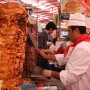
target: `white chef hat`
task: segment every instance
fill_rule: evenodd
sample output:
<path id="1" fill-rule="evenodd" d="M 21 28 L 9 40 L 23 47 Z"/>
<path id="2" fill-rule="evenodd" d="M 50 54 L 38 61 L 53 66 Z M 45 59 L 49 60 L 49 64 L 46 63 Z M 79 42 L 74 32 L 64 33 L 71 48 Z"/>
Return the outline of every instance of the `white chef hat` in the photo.
<path id="1" fill-rule="evenodd" d="M 68 22 L 68 26 L 86 26 L 86 24 L 85 15 L 84 15 L 80 13 L 76 13 L 74 14 L 70 14 L 70 17 Z"/>

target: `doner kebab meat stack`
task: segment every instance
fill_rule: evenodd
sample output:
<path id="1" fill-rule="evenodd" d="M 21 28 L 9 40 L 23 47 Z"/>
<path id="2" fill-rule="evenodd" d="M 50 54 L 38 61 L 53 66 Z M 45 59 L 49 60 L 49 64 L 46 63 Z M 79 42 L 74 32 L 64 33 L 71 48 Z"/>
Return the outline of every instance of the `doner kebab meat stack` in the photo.
<path id="1" fill-rule="evenodd" d="M 28 16 L 26 11 L 23 7 L 16 3 L 12 2 L 7 2 L 9 3 L 1 3 L 0 6 L 0 80 L 3 80 L 3 87 L 13 87 L 17 86 L 21 84 L 22 73 L 23 69 L 23 64 L 25 60 L 25 47 L 27 36 L 27 28 Z"/>

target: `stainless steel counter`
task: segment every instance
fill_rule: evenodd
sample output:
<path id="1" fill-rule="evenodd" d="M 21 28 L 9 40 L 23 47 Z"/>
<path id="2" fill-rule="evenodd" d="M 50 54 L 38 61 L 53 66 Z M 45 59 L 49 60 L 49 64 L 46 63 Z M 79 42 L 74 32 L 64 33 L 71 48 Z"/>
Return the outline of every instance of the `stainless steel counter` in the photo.
<path id="1" fill-rule="evenodd" d="M 36 85 L 40 83 L 42 83 L 46 86 L 56 86 L 57 88 L 57 90 L 65 90 L 64 86 L 62 86 L 64 85 L 60 82 L 61 81 L 54 78 L 47 78 L 40 75 L 31 75 L 31 79 L 33 80 Z"/>

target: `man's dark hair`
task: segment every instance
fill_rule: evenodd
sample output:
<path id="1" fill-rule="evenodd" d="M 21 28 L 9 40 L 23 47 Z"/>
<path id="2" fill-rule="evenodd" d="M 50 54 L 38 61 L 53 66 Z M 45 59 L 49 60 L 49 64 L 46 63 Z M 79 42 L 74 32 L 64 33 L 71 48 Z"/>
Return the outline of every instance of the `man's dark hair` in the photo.
<path id="1" fill-rule="evenodd" d="M 76 29 L 74 28 L 78 28 L 80 33 L 83 34 L 87 33 L 86 32 L 86 27 L 84 26 L 70 26 L 73 31 Z"/>
<path id="2" fill-rule="evenodd" d="M 50 30 L 52 27 L 52 30 L 56 30 L 57 29 L 56 25 L 52 22 L 50 22 L 46 25 L 45 29 L 48 30 Z"/>

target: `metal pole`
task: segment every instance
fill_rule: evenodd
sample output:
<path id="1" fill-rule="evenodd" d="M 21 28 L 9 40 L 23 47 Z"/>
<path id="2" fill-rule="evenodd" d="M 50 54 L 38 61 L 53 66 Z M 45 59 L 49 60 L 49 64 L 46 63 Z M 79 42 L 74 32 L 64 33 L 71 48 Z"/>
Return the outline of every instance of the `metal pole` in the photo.
<path id="1" fill-rule="evenodd" d="M 61 7 L 60 0 L 59 1 L 58 9 L 59 17 L 59 39 L 60 41 L 61 33 L 60 35 L 61 31 L 60 28 L 61 30 Z"/>

